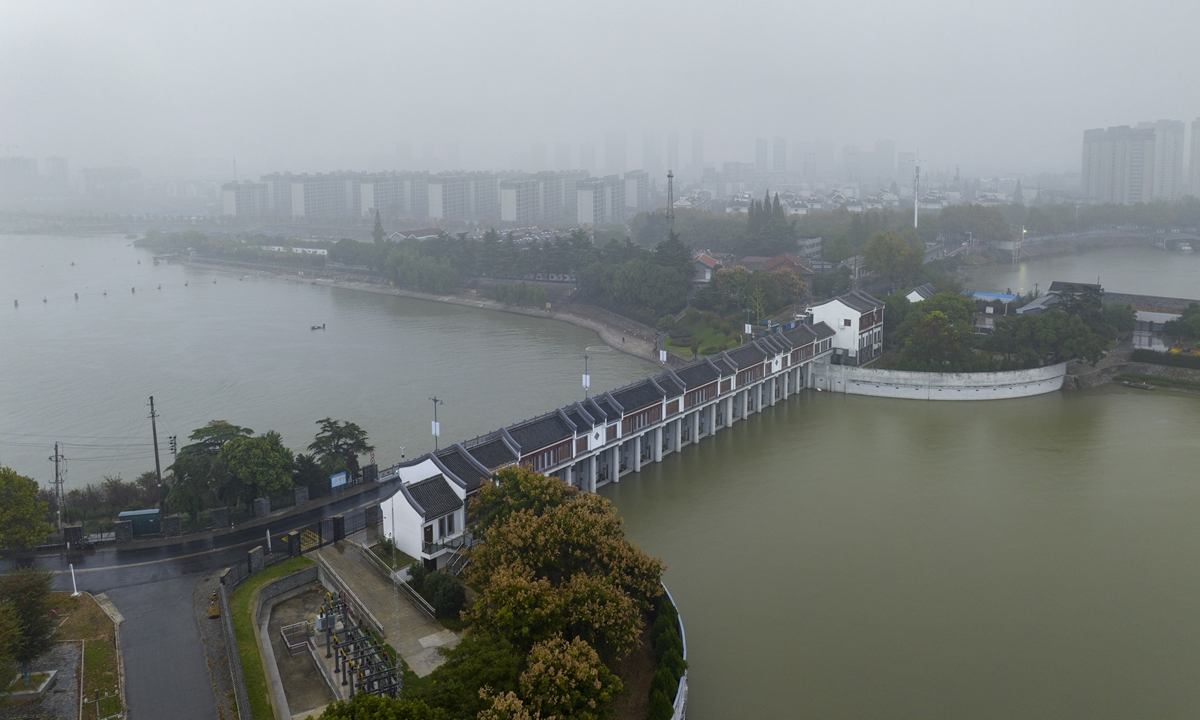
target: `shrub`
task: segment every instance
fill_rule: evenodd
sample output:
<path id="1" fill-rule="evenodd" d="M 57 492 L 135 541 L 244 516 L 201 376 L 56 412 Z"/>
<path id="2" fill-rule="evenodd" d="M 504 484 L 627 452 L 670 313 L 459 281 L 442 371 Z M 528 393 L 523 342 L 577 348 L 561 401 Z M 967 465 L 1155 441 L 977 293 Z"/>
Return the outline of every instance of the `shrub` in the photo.
<path id="1" fill-rule="evenodd" d="M 419 592 L 423 591 L 424 584 L 427 574 L 425 567 L 420 561 L 416 561 L 408 566 L 408 584 Z"/>
<path id="2" fill-rule="evenodd" d="M 700 352 L 705 355 L 711 355 L 719 352 L 719 347 L 714 345 L 710 345 L 705 347 Z"/>
<path id="3" fill-rule="evenodd" d="M 655 691 L 651 693 L 649 706 L 647 714 L 647 720 L 669 720 L 673 717 L 674 709 L 669 698 L 661 691 Z"/>
<path id="4" fill-rule="evenodd" d="M 669 668 L 660 666 L 653 677 L 650 689 L 651 696 L 656 692 L 661 692 L 667 697 L 668 701 L 672 701 L 678 688 L 678 680 L 673 674 Z"/>
<path id="5" fill-rule="evenodd" d="M 673 629 L 671 631 L 663 633 L 658 639 L 654 641 L 654 651 L 656 657 L 660 662 L 668 650 L 673 649 L 682 656 L 683 648 L 682 641 L 677 631 Z"/>
<path id="6" fill-rule="evenodd" d="M 438 617 L 447 618 L 457 616 L 465 606 L 466 599 L 464 587 L 456 578 L 445 572 L 441 571 L 427 574 L 424 580 L 423 593 L 433 607 Z"/>
<path id="7" fill-rule="evenodd" d="M 1194 369 L 1200 369 L 1200 356 L 1164 353 L 1149 350 L 1140 349 L 1132 351 L 1131 360 L 1137 362 Z"/>
<path id="8" fill-rule="evenodd" d="M 677 682 L 682 676 L 687 668 L 687 663 L 673 646 L 665 652 L 660 663 L 660 668 L 668 668 Z"/>

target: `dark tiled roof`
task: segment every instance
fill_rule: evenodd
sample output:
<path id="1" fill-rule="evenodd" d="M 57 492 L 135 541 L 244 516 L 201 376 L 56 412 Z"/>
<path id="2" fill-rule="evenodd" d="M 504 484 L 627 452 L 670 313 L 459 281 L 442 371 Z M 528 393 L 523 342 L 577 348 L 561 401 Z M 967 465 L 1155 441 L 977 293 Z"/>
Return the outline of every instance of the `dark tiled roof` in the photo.
<path id="1" fill-rule="evenodd" d="M 859 291 L 853 291 L 837 298 L 845 304 L 861 312 L 869 312 L 884 306 L 884 303 L 866 293 Z"/>
<path id="2" fill-rule="evenodd" d="M 686 385 L 688 389 L 693 389 L 701 387 L 714 381 L 719 377 L 718 373 L 706 362 L 699 362 L 679 370 L 675 371 L 676 376 L 680 378 Z"/>
<path id="3" fill-rule="evenodd" d="M 791 329 L 784 332 L 783 335 L 792 343 L 793 347 L 800 347 L 813 342 L 818 338 L 812 327 L 805 325 L 796 325 Z"/>
<path id="4" fill-rule="evenodd" d="M 753 345 L 745 345 L 738 348 L 728 351 L 727 354 L 732 361 L 737 364 L 738 368 L 740 369 L 760 363 L 765 359 L 766 355 L 763 351 Z"/>
<path id="5" fill-rule="evenodd" d="M 523 456 L 527 454 L 574 437 L 576 428 L 570 426 L 556 411 L 555 413 L 507 428 L 509 434 L 517 444 Z"/>
<path id="6" fill-rule="evenodd" d="M 1052 281 L 1046 293 L 1060 294 L 1062 293 L 1075 294 L 1081 293 L 1085 288 L 1100 291 L 1104 289 L 1098 284 L 1082 283 L 1066 281 Z"/>
<path id="7" fill-rule="evenodd" d="M 769 350 L 771 354 L 779 354 L 787 349 L 787 345 L 780 340 L 781 334 L 777 332 L 766 335 L 759 339 L 758 344 L 765 350 Z"/>
<path id="8" fill-rule="evenodd" d="M 928 299 L 934 296 L 937 293 L 931 283 L 926 283 L 915 288 L 912 292 L 916 292 L 922 299 Z"/>
<path id="9" fill-rule="evenodd" d="M 480 463 L 490 469 L 494 470 L 504 465 L 515 462 L 517 458 L 501 438 L 497 437 L 489 441 L 468 449 L 469 453 Z"/>
<path id="10" fill-rule="evenodd" d="M 473 492 L 488 475 L 480 470 L 459 448 L 453 447 L 437 453 L 437 458 L 451 473 L 465 484 L 467 492 Z"/>
<path id="11" fill-rule="evenodd" d="M 594 425 L 594 421 L 589 414 L 585 415 L 577 406 L 573 406 L 565 410 L 568 419 L 574 426 L 577 433 L 584 433 L 591 430 Z"/>
<path id="12" fill-rule="evenodd" d="M 721 376 L 724 377 L 736 374 L 736 368 L 727 361 L 724 357 L 715 356 L 709 359 L 717 368 L 721 372 Z"/>
<path id="13" fill-rule="evenodd" d="M 407 493 L 417 505 L 424 519 L 429 520 L 445 515 L 463 506 L 463 501 L 454 492 L 444 477 L 440 474 L 433 477 L 405 487 Z"/>
<path id="14" fill-rule="evenodd" d="M 685 390 L 670 374 L 665 373 L 656 377 L 655 381 L 666 393 L 665 397 L 669 400 L 677 397 L 683 394 Z"/>
<path id="15" fill-rule="evenodd" d="M 606 420 L 611 421 L 619 419 L 621 415 L 606 398 L 594 400 L 604 415 Z"/>
<path id="16" fill-rule="evenodd" d="M 825 323 L 823 321 L 812 326 L 812 330 L 814 331 L 817 340 L 825 339 L 833 336 L 837 333 Z"/>
<path id="17" fill-rule="evenodd" d="M 626 413 L 633 412 L 662 400 L 663 396 L 662 392 L 653 385 L 648 379 L 634 385 L 615 391 L 611 393 L 615 400 L 624 408 Z"/>

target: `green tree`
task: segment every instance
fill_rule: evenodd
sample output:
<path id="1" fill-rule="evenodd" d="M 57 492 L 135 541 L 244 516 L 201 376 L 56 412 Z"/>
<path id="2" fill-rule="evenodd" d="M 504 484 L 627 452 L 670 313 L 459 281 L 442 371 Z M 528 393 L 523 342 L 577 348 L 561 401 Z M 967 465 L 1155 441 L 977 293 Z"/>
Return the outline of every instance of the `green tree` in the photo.
<path id="1" fill-rule="evenodd" d="M 1179 318 L 1166 322 L 1163 327 L 1163 331 L 1169 335 L 1190 341 L 1200 339 L 1200 304 L 1190 303 Z"/>
<path id="2" fill-rule="evenodd" d="M 920 275 L 924 259 L 924 253 L 908 243 L 896 232 L 877 232 L 863 250 L 863 260 L 868 270 L 885 276 L 894 283 L 901 284 Z"/>
<path id="3" fill-rule="evenodd" d="M 377 208 L 375 215 L 375 223 L 372 235 L 376 244 L 382 244 L 385 233 L 381 220 L 379 211 Z"/>
<path id="4" fill-rule="evenodd" d="M 319 720 L 451 720 L 451 715 L 441 708 L 430 708 L 424 701 L 405 698 L 398 699 L 361 692 L 356 694 L 348 701 L 338 701 L 327 706 L 319 716 Z"/>
<path id="5" fill-rule="evenodd" d="M 578 720 L 599 720 L 608 714 L 608 704 L 622 689 L 621 680 L 604 665 L 593 648 L 577 637 L 568 642 L 559 635 L 534 645 L 527 658 L 527 668 L 520 676 L 520 694 L 526 705 L 543 718 L 574 718 Z"/>
<path id="6" fill-rule="evenodd" d="M 406 694 L 433 707 L 446 709 L 454 718 L 473 718 L 490 706 L 490 702 L 480 696 L 480 689 L 485 687 L 497 693 L 516 692 L 524 658 L 508 641 L 485 630 L 472 628 L 454 648 L 445 652 L 446 662 L 428 677 L 423 687 L 415 690 L 406 689 Z"/>
<path id="7" fill-rule="evenodd" d="M 46 520 L 48 504 L 38 500 L 38 485 L 36 481 L 24 476 L 5 466 L 0 466 L 0 549 L 24 549 L 36 547 L 44 542 L 49 530 Z"/>
<path id="8" fill-rule="evenodd" d="M 375 449 L 369 442 L 367 432 L 352 422 L 335 420 L 328 417 L 316 422 L 321 427 L 309 449 L 318 457 L 323 468 L 332 472 L 342 469 L 347 470 L 355 480 L 361 479 L 361 474 L 358 457 Z"/>
<path id="9" fill-rule="evenodd" d="M 237 437 L 225 444 L 220 453 L 220 457 L 234 478 L 237 488 L 236 492 L 240 500 L 247 502 L 259 497 L 267 497 L 284 491 L 292 487 L 292 475 L 294 467 L 293 453 L 283 445 L 279 434 L 272 430 L 262 435 L 254 437 Z"/>
<path id="10" fill-rule="evenodd" d="M 692 271 L 692 252 L 680 239 L 679 233 L 669 233 L 667 237 L 655 245 L 654 257 L 655 261 L 662 266 L 681 270 L 689 275 Z"/>
<path id="11" fill-rule="evenodd" d="M 30 664 L 53 646 L 54 621 L 49 612 L 51 608 L 50 598 L 51 576 L 48 572 L 33 570 L 21 570 L 3 576 L 0 580 L 0 604 L 10 606 L 17 632 L 10 642 L 11 656 L 21 667 L 26 674 Z"/>

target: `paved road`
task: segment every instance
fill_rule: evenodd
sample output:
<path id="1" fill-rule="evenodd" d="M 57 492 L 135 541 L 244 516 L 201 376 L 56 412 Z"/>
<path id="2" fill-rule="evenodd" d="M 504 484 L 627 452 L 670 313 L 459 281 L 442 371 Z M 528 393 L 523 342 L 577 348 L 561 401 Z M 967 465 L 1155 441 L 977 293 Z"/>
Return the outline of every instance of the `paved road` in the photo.
<path id="1" fill-rule="evenodd" d="M 106 592 L 125 619 L 120 631 L 126 675 L 128 717 L 138 720 L 165 718 L 208 720 L 217 717 L 213 691 L 193 608 L 193 591 L 202 574 L 244 560 L 247 550 L 264 542 L 264 529 L 255 528 L 158 548 L 105 549 L 86 554 L 75 563 L 78 589 L 95 593 Z M 384 487 L 282 520 L 279 527 L 271 526 L 272 533 L 285 532 L 375 501 Z M 71 590 L 71 579 L 67 560 L 63 555 L 38 558 L 38 566 L 54 572 L 56 589 Z"/>

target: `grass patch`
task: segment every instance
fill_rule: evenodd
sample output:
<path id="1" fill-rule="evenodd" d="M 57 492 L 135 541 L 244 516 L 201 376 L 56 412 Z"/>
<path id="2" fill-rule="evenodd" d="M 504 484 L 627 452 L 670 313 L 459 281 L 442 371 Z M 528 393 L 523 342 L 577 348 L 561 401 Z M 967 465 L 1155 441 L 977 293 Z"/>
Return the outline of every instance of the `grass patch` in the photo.
<path id="1" fill-rule="evenodd" d="M 116 648 L 116 629 L 111 619 L 91 596 L 86 594 L 74 597 L 64 592 L 52 593 L 52 605 L 59 615 L 67 617 L 58 628 L 55 637 L 57 641 L 84 641 L 84 656 L 83 689 L 85 701 L 93 701 L 98 696 L 113 695 L 101 703 L 101 709 L 110 715 L 122 711 L 119 693 L 118 659 Z"/>
<path id="2" fill-rule="evenodd" d="M 313 565 L 313 561 L 306 557 L 299 557 L 289 559 L 253 575 L 233 592 L 229 600 L 231 619 L 236 639 L 253 720 L 273 720 L 269 686 L 263 669 L 255 624 L 251 609 L 259 590 L 265 585 L 284 576 Z"/>
<path id="3" fill-rule="evenodd" d="M 729 320 L 721 318 L 712 313 L 703 313 L 689 312 L 674 325 L 672 333 L 684 332 L 691 333 L 690 337 L 665 340 L 666 347 L 686 356 L 691 356 L 691 343 L 698 343 L 699 355 L 712 355 L 720 349 L 727 349 L 736 345 L 741 339 L 740 330 L 742 326 L 735 324 L 734 333 L 725 333 L 730 324 Z"/>
<path id="4" fill-rule="evenodd" d="M 1113 379 L 1120 381 L 1136 382 L 1164 387 L 1200 391 L 1200 381 L 1170 378 L 1153 375 L 1136 373 L 1128 373 L 1118 375 Z"/>
<path id="5" fill-rule="evenodd" d="M 389 549 L 384 547 L 382 543 L 378 543 L 369 549 L 394 571 L 407 567 L 416 560 L 399 549 Z"/>

